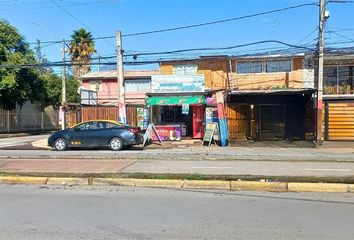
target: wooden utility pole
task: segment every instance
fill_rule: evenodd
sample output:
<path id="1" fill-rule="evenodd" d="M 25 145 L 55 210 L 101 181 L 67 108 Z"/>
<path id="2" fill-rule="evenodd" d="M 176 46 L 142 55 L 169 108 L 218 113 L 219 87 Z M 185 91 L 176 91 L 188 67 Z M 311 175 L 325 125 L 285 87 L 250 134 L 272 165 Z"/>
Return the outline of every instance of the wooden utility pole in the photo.
<path id="1" fill-rule="evenodd" d="M 63 113 L 62 118 L 62 129 L 65 129 L 66 123 L 65 113 L 66 95 L 66 68 L 65 55 L 66 51 L 65 40 L 63 40 L 62 45 L 62 95 L 61 104 Z"/>
<path id="2" fill-rule="evenodd" d="M 122 44 L 122 38 L 121 31 L 117 31 L 116 35 L 117 53 L 117 73 L 118 93 L 119 113 L 119 121 L 123 123 L 126 123 L 126 113 L 125 102 L 124 81 L 124 72 L 123 65 Z"/>
<path id="3" fill-rule="evenodd" d="M 63 107 L 66 102 L 66 76 L 65 55 L 65 51 L 66 45 L 65 47 L 65 42 L 63 39 L 62 46 L 62 77 L 62 97 L 61 102 Z"/>
<path id="4" fill-rule="evenodd" d="M 323 0 L 319 0 L 319 27 L 318 48 L 318 64 L 317 85 L 317 122 L 316 126 L 317 130 L 317 134 L 316 141 L 317 145 L 321 144 L 323 140 L 322 127 L 322 120 L 323 98 L 323 70 L 324 40 L 324 34 L 325 12 L 325 1 Z"/>

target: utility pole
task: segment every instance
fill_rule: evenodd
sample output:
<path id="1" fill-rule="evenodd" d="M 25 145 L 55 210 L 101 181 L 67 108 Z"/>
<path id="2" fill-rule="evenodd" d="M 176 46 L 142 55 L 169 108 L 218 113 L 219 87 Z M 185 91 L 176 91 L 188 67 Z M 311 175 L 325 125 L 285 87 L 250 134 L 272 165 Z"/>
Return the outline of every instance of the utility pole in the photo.
<path id="1" fill-rule="evenodd" d="M 322 128 L 322 120 L 323 98 L 323 71 L 324 43 L 324 35 L 325 13 L 325 0 L 319 0 L 319 26 L 318 47 L 318 64 L 317 85 L 317 125 L 316 123 L 317 132 L 316 141 L 317 145 L 321 144 L 323 139 Z"/>
<path id="2" fill-rule="evenodd" d="M 101 66 L 101 57 L 99 53 L 98 58 L 98 71 L 102 70 L 101 69 L 100 64 Z"/>
<path id="3" fill-rule="evenodd" d="M 62 118 L 62 129 L 65 129 L 66 123 L 65 115 L 66 93 L 66 78 L 65 53 L 66 51 L 65 40 L 63 40 L 62 45 L 62 95 L 61 104 L 63 113 Z"/>
<path id="4" fill-rule="evenodd" d="M 126 113 L 125 102 L 124 81 L 124 76 L 122 48 L 122 36 L 121 31 L 117 31 L 116 34 L 117 54 L 117 73 L 118 93 L 119 113 L 119 121 L 123 123 L 126 123 Z"/>

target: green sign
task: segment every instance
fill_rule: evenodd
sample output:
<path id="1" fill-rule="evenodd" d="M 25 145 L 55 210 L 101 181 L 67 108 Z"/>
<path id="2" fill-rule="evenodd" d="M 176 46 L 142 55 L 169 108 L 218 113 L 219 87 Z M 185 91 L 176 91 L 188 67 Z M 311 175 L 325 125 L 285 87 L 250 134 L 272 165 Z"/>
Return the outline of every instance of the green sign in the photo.
<path id="1" fill-rule="evenodd" d="M 205 142 L 209 142 L 208 146 L 210 146 L 211 142 L 213 139 L 214 134 L 217 126 L 217 123 L 208 123 L 206 126 L 206 128 L 203 139 L 202 146 L 204 143 Z"/>
<path id="2" fill-rule="evenodd" d="M 152 105 L 170 105 L 197 104 L 206 104 L 206 101 L 205 96 L 197 95 L 193 96 L 161 96 L 157 97 L 157 96 L 148 97 L 146 101 L 147 105 L 151 106 Z"/>

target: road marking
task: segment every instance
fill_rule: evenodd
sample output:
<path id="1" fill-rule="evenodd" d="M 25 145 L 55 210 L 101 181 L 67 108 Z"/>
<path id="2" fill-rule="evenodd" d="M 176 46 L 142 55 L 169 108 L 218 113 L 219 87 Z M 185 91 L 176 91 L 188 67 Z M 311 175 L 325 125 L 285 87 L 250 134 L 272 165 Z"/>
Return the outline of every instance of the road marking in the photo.
<path id="1" fill-rule="evenodd" d="M 348 172 L 353 170 L 349 169 L 306 169 L 304 170 L 311 171 L 333 171 L 344 172 Z"/>
<path id="2" fill-rule="evenodd" d="M 202 169 L 200 168 L 209 169 L 232 169 L 235 167 L 191 167 L 194 169 Z"/>

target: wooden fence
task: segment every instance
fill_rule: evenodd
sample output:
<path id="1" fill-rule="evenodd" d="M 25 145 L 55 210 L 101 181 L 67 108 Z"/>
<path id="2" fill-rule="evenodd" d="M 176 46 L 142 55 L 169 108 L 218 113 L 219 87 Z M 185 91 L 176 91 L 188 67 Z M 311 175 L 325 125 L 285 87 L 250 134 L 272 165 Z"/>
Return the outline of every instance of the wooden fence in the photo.
<path id="1" fill-rule="evenodd" d="M 119 116 L 118 113 L 118 107 L 116 106 L 76 106 L 78 107 L 68 109 L 65 114 L 65 118 L 66 124 L 67 127 L 71 127 L 83 121 L 96 120 L 109 120 L 118 121 Z"/>

